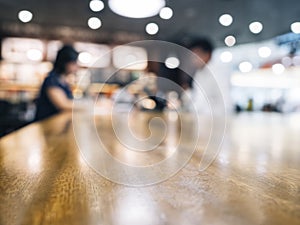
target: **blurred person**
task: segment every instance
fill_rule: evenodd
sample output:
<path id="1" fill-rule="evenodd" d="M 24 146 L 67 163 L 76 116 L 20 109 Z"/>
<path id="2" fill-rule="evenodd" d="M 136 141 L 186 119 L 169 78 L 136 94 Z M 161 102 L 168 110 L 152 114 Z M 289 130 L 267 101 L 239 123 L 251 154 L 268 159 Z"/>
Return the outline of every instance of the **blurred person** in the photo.
<path id="1" fill-rule="evenodd" d="M 193 67 L 195 71 L 193 77 L 188 77 L 185 81 L 182 86 L 186 90 L 185 94 L 190 96 L 191 101 L 189 106 L 192 110 L 195 109 L 197 113 L 204 114 L 208 114 L 212 113 L 217 114 L 224 114 L 224 101 L 219 88 L 216 78 L 213 74 L 208 65 L 211 60 L 214 47 L 210 40 L 203 38 L 198 38 L 191 43 L 188 47 L 197 57 L 193 57 L 191 61 Z"/>
<path id="2" fill-rule="evenodd" d="M 62 111 L 68 111 L 72 110 L 73 106 L 73 97 L 72 93 L 71 86 L 75 79 L 75 74 L 79 68 L 77 63 L 78 53 L 73 47 L 69 45 L 64 45 L 58 52 L 54 64 L 54 68 L 48 75 L 45 79 L 41 87 L 38 99 L 37 100 L 37 105 L 35 119 L 36 121 L 44 119 L 56 114 Z"/>

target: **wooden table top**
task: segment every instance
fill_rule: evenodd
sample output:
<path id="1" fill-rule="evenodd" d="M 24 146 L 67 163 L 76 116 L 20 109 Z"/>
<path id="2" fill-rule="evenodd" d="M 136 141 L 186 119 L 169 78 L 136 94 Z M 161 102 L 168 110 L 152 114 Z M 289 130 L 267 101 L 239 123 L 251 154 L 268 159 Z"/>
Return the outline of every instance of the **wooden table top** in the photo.
<path id="1" fill-rule="evenodd" d="M 71 113 L 64 113 L 41 122 L 33 124 L 0 139 L 0 225 L 71 224 L 97 225 L 102 224 L 124 225 L 187 224 L 241 224 L 245 225 L 260 224 L 300 224 L 300 116 L 294 115 L 284 116 L 277 114 L 244 114 L 236 115 L 228 119 L 227 130 L 220 153 L 210 167 L 203 171 L 199 171 L 199 162 L 203 153 L 203 148 L 199 146 L 186 166 L 175 175 L 165 181 L 144 187 L 133 187 L 115 183 L 103 177 L 87 164 L 76 144 Z M 161 152 L 153 157 L 132 157 L 122 153 L 122 145 L 118 144 L 117 139 L 111 136 L 110 121 L 106 115 L 98 115 L 95 119 L 96 126 L 103 135 L 105 144 L 110 148 L 110 153 L 129 163 L 151 164 L 165 156 Z M 131 121 L 139 133 L 148 136 L 150 132 L 141 121 L 151 115 L 139 112 L 135 117 L 135 121 Z M 89 147 L 89 134 L 82 130 L 81 136 Z M 165 142 L 177 141 L 173 134 L 167 136 Z M 203 124 L 201 135 L 207 139 L 207 131 Z"/>

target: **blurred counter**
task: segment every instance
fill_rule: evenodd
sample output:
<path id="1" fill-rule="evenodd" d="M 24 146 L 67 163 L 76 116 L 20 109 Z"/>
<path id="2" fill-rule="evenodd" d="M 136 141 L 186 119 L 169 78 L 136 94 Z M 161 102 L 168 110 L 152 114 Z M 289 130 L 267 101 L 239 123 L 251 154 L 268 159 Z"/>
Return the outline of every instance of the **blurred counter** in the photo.
<path id="1" fill-rule="evenodd" d="M 72 121 L 72 113 L 64 113 L 41 122 L 29 125 L 0 139 L 0 213 L 1 211 L 0 224 L 128 224 L 274 224 L 299 224 L 300 216 L 299 202 L 300 176 L 299 139 L 300 125 L 300 115 L 290 115 L 254 113 L 250 114 L 243 113 L 228 118 L 227 128 L 221 150 L 212 164 L 204 171 L 199 171 L 199 164 L 204 152 L 205 142 L 209 137 L 209 125 L 206 118 L 199 118 L 199 137 L 194 155 L 185 167 L 168 180 L 157 184 L 144 187 L 131 187 L 114 183 L 104 178 L 88 165 L 85 159 L 89 158 L 76 145 L 80 140 L 85 142 L 85 148 L 90 149 L 93 145 L 90 134 L 94 126 L 111 155 L 117 159 L 133 165 L 146 166 L 168 157 L 169 147 L 179 142 L 189 145 L 187 141 L 188 135 L 184 134 L 178 139 L 178 131 L 185 121 L 190 121 L 190 115 L 186 114 L 171 116 L 160 113 L 151 113 L 133 112 L 133 119 L 124 120 L 124 115 L 120 114 L 116 115 L 116 128 L 122 128 L 118 134 L 127 136 L 125 123 L 142 139 L 150 135 L 154 142 L 162 137 L 155 132 L 151 136 L 151 130 L 165 129 L 153 120 L 158 117 L 159 121 L 171 121 L 173 129 L 168 131 L 157 148 L 147 153 L 153 155 L 145 157 L 143 152 L 127 153 L 127 147 L 120 142 L 112 128 L 112 117 L 108 115 L 98 115 L 94 117 L 94 124 L 87 124 L 86 114 L 79 115 Z M 116 173 L 117 169 L 108 166 L 107 170 Z M 120 175 L 130 180 L 131 176 L 125 173 Z"/>

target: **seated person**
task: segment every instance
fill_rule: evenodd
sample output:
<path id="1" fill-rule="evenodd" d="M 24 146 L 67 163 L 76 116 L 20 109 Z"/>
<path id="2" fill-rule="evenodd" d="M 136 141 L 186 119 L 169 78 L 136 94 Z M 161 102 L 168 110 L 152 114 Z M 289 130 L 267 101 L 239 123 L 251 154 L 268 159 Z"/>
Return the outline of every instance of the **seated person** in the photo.
<path id="1" fill-rule="evenodd" d="M 51 71 L 42 84 L 38 99 L 37 100 L 37 108 L 35 118 L 36 121 L 44 119 L 56 114 L 62 111 L 72 110 L 73 104 L 73 97 L 72 92 L 70 86 L 70 81 L 74 76 L 78 69 L 77 61 L 78 53 L 73 47 L 66 45 L 59 50 L 55 61 L 53 70 Z"/>

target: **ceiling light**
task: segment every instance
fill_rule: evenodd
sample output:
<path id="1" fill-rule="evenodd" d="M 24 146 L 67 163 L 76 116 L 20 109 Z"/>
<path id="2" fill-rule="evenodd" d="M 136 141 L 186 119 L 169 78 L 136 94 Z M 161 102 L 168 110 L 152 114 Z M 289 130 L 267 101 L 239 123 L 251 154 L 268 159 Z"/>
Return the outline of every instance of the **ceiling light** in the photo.
<path id="1" fill-rule="evenodd" d="M 26 10 L 23 10 L 19 12 L 18 15 L 19 20 L 23 22 L 24 23 L 30 22 L 32 20 L 33 16 L 33 15 L 30 11 Z"/>
<path id="2" fill-rule="evenodd" d="M 295 34 L 299 34 L 300 32 L 300 22 L 295 22 L 293 23 L 292 23 L 290 27 L 292 32 L 297 33 Z"/>
<path id="3" fill-rule="evenodd" d="M 136 18 L 144 18 L 151 17 L 157 15 L 160 11 L 165 5 L 165 0 L 108 0 L 108 4 L 111 10 L 117 14 L 125 17 Z"/>
<path id="4" fill-rule="evenodd" d="M 170 69 L 174 69 L 178 67 L 180 64 L 180 62 L 178 58 L 176 57 L 168 57 L 165 61 L 165 66 Z"/>
<path id="5" fill-rule="evenodd" d="M 232 16 L 228 14 L 224 14 L 220 16 L 219 19 L 219 23 L 224 26 L 230 26 L 232 24 L 233 20 Z"/>
<path id="6" fill-rule="evenodd" d="M 231 35 L 229 36 L 227 36 L 224 41 L 227 46 L 230 47 L 235 45 L 236 41 L 235 37 Z"/>
<path id="7" fill-rule="evenodd" d="M 157 24 L 155 23 L 150 23 L 146 25 L 146 29 L 145 27 L 147 33 L 151 35 L 155 35 L 159 30 L 159 28 Z"/>
<path id="8" fill-rule="evenodd" d="M 250 23 L 249 28 L 249 29 L 252 33 L 256 34 L 260 33 L 263 29 L 263 27 L 262 23 L 255 21 L 257 22 L 254 22 Z"/>
<path id="9" fill-rule="evenodd" d="M 258 49 L 258 53 L 261 58 L 266 58 L 270 56 L 271 54 L 271 49 L 268 47 L 261 47 Z"/>
<path id="10" fill-rule="evenodd" d="M 89 4 L 90 9 L 95 12 L 98 12 L 104 9 L 104 3 L 100 0 L 91 0 Z"/>
<path id="11" fill-rule="evenodd" d="M 292 64 L 292 59 L 289 57 L 287 56 L 283 58 L 282 59 L 281 61 L 284 66 L 287 67 L 291 66 L 293 63 Z"/>
<path id="12" fill-rule="evenodd" d="M 27 58 L 33 61 L 41 61 L 43 57 L 43 55 L 41 51 L 37 49 L 29 49 L 26 53 Z"/>
<path id="13" fill-rule="evenodd" d="M 102 23 L 100 19 L 96 17 L 93 17 L 89 18 L 88 22 L 88 26 L 92 29 L 99 29 L 101 27 Z"/>
<path id="14" fill-rule="evenodd" d="M 293 64 L 296 66 L 300 65 L 300 56 L 294 56 L 292 60 Z"/>
<path id="15" fill-rule="evenodd" d="M 273 73 L 278 74 L 282 74 L 284 72 L 285 68 L 282 64 L 278 63 L 276 65 L 275 63 L 272 67 L 272 69 Z"/>
<path id="16" fill-rule="evenodd" d="M 170 19 L 173 15 L 173 11 L 172 9 L 168 7 L 165 7 L 161 9 L 159 15 L 162 19 L 167 19 L 165 20 Z"/>
<path id="17" fill-rule="evenodd" d="M 88 52 L 81 52 L 78 57 L 79 62 L 85 64 L 86 64 L 90 63 L 92 59 L 92 55 Z"/>
<path id="18" fill-rule="evenodd" d="M 232 53 L 228 51 L 225 51 L 221 53 L 220 58 L 223 63 L 228 63 L 232 61 Z"/>
<path id="19" fill-rule="evenodd" d="M 244 73 L 250 72 L 251 71 L 253 67 L 251 63 L 246 61 L 242 62 L 239 64 L 239 70 Z"/>

